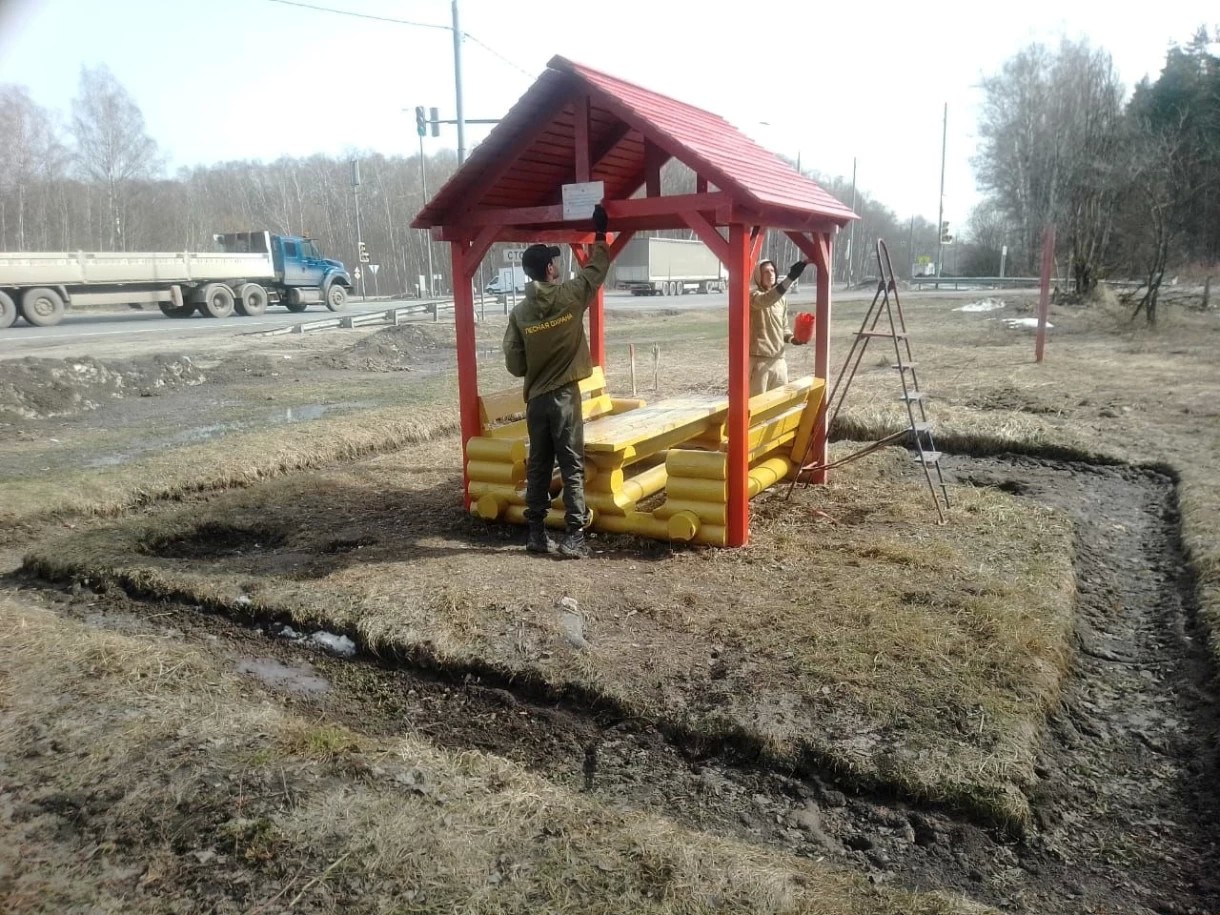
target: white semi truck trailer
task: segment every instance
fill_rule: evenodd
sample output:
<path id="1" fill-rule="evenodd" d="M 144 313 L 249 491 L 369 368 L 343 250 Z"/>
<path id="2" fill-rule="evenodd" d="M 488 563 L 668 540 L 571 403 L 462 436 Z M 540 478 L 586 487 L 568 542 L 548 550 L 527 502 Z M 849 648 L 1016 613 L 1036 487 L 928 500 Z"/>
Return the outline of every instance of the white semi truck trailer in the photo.
<path id="1" fill-rule="evenodd" d="M 721 263 L 716 255 L 700 241 L 638 236 L 629 241 L 615 261 L 615 281 L 618 287 L 629 290 L 634 295 L 677 295 L 689 293 L 723 292 L 728 286 Z"/>
<path id="2" fill-rule="evenodd" d="M 324 303 L 332 312 L 344 308 L 353 281 L 341 262 L 324 258 L 310 239 L 262 231 L 214 235 L 217 251 L 200 252 L 138 253 L 126 252 L 0 252 L 0 329 L 11 327 L 19 318 L 37 327 L 57 324 L 71 305 L 156 303 L 167 317 L 186 318 L 197 312 L 206 317 L 226 318 L 235 311 L 243 315 L 261 315 L 269 305 L 282 305 L 294 312 L 304 311 L 311 303 Z"/>

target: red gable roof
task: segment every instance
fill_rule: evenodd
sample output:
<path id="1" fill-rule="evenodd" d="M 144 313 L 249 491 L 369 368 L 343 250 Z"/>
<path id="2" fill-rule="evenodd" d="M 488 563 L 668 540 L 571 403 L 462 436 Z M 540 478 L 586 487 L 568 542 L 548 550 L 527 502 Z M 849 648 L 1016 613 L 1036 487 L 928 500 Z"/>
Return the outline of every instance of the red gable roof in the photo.
<path id="1" fill-rule="evenodd" d="M 832 195 L 716 115 L 560 57 L 554 57 L 548 68 L 412 222 L 414 228 L 449 225 L 471 208 L 525 208 L 558 204 L 562 184 L 575 182 L 576 102 L 583 95 L 589 99 L 590 180 L 605 182 L 607 200 L 628 199 L 645 184 L 649 164 L 648 145 L 656 146 L 662 158 L 676 157 L 738 204 L 758 213 L 818 218 L 840 226 L 859 217 Z"/>

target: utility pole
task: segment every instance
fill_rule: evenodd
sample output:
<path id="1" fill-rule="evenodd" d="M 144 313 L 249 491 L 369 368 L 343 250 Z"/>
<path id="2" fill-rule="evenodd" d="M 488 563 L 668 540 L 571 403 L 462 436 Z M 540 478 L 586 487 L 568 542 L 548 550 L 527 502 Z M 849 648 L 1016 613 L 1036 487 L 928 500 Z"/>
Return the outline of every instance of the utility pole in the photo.
<path id="1" fill-rule="evenodd" d="M 944 106 L 942 138 L 942 163 L 940 183 L 940 194 L 937 225 L 938 241 L 936 271 L 937 280 L 935 289 L 939 289 L 939 279 L 943 271 L 943 247 L 944 243 L 943 220 L 944 189 L 947 134 L 947 101 Z"/>
<path id="2" fill-rule="evenodd" d="M 913 279 L 915 275 L 915 256 L 913 244 L 914 226 L 915 217 L 912 215 L 910 222 L 908 249 L 908 260 L 910 267 L 910 278 Z"/>
<path id="3" fill-rule="evenodd" d="M 425 236 L 428 260 L 428 297 L 432 299 L 434 278 L 433 256 L 430 231 L 423 228 Z M 428 202 L 428 194 L 426 182 L 426 176 L 423 137 L 421 132 L 419 138 L 421 183 L 424 207 Z"/>
<path id="4" fill-rule="evenodd" d="M 848 248 L 847 281 L 848 289 L 852 284 L 854 272 L 853 266 L 854 248 L 854 238 L 856 223 L 860 220 L 853 220 L 849 232 Z M 857 172 L 856 167 L 857 162 L 856 157 L 853 157 L 852 199 L 851 206 L 852 211 L 855 212 L 856 202 L 856 176 Z"/>
<path id="5" fill-rule="evenodd" d="M 362 241 L 358 192 L 360 181 L 359 161 L 352 158 L 351 163 L 356 235 L 358 252 L 362 254 L 365 250 Z M 366 271 L 362 261 L 359 267 L 360 273 L 360 284 L 362 301 L 366 301 L 365 284 L 365 275 Z"/>
<path id="6" fill-rule="evenodd" d="M 462 86 L 462 74 L 461 57 L 462 35 L 459 18 L 459 9 L 458 0 L 452 0 L 452 9 L 454 52 L 456 104 L 456 113 L 458 137 L 458 148 L 457 152 L 459 166 L 464 163 L 466 156 L 464 109 Z"/>

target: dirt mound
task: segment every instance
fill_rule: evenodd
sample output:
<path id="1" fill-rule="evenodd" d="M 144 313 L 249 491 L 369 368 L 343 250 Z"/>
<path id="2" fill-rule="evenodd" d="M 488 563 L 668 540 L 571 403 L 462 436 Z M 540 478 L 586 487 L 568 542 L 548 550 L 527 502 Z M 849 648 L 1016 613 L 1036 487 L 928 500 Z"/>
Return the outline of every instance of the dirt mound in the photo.
<path id="1" fill-rule="evenodd" d="M 424 362 L 429 361 L 444 351 L 452 349 L 451 330 L 432 329 L 416 325 L 402 325 L 387 328 L 364 338 L 350 347 L 323 357 L 322 361 L 325 366 L 331 368 L 378 372 L 409 371 Z"/>
<path id="2" fill-rule="evenodd" d="M 89 357 L 66 359 L 27 358 L 5 362 L 0 377 L 0 417 L 19 417 L 33 419 L 71 415 L 98 408 L 106 401 L 130 396 L 153 396 L 165 390 L 202 384 L 206 379 L 201 369 L 186 355 L 160 355 L 143 360 L 116 362 L 105 362 Z"/>

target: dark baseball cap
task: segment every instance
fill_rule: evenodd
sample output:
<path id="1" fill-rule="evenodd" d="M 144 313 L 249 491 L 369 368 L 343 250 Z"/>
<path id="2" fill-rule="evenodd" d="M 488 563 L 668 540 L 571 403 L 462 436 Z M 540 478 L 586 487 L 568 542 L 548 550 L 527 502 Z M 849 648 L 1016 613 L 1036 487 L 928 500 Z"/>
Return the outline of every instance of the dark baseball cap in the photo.
<path id="1" fill-rule="evenodd" d="M 522 255 L 521 260 L 522 268 L 526 275 L 532 279 L 537 280 L 545 278 L 547 265 L 555 258 L 560 256 L 562 250 L 558 247 L 536 244 L 527 248 Z"/>

